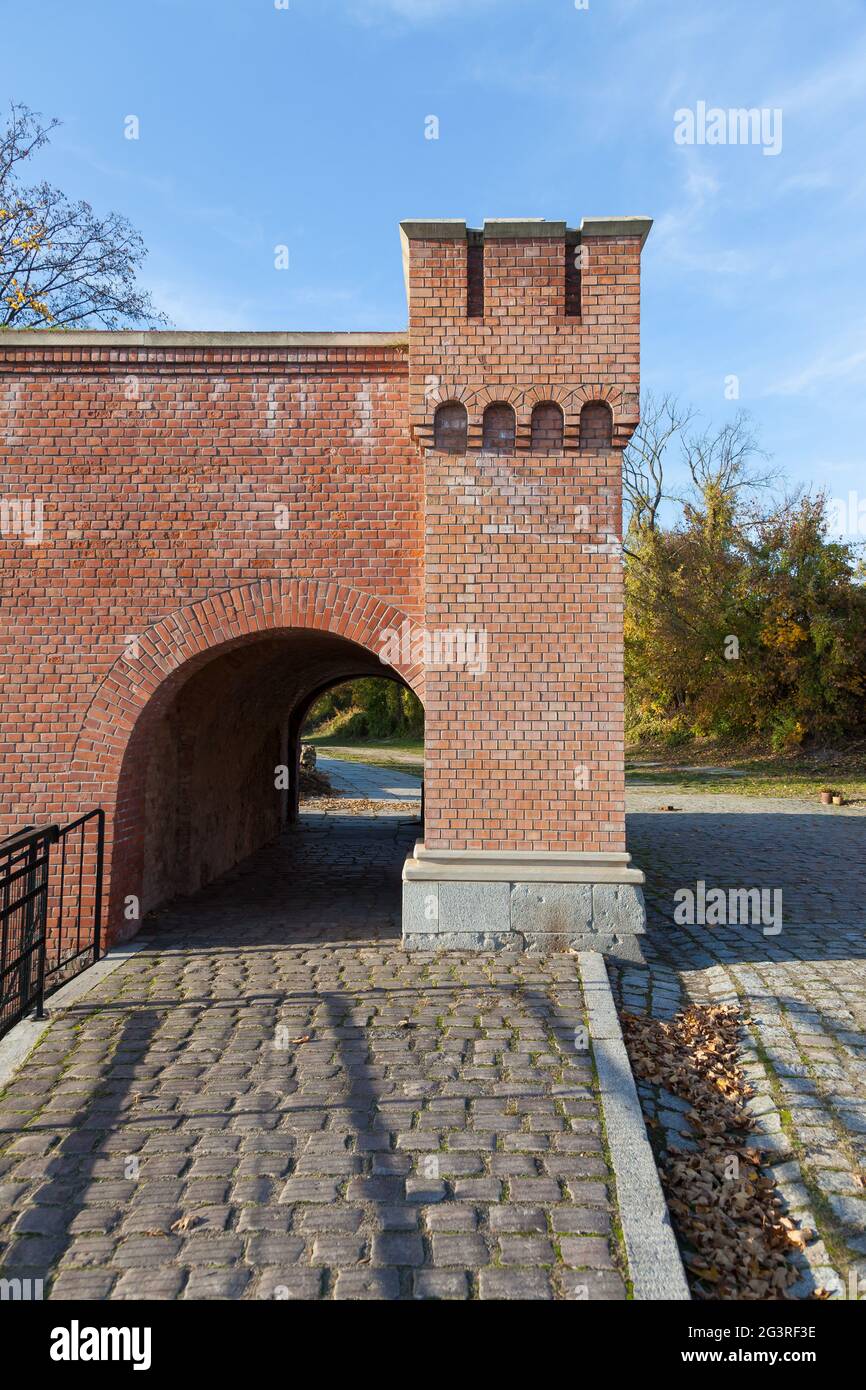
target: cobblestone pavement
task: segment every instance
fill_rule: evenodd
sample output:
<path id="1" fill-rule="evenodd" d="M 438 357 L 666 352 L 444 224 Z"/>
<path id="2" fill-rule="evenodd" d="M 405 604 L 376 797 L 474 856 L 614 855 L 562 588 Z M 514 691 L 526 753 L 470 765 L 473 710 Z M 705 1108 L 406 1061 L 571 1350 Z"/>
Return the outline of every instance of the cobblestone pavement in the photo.
<path id="1" fill-rule="evenodd" d="M 5 1278 L 44 1279 L 47 1296 L 76 1298 L 615 1299 L 625 1296 L 590 1060 L 574 1035 L 585 1020 L 576 960 L 567 954 L 544 962 L 502 954 L 419 958 L 399 949 L 399 869 L 419 826 L 395 815 L 383 821 L 310 820 L 217 884 L 157 917 L 145 949 L 54 1022 L 37 1051 L 0 1098 L 0 1260 Z"/>
<path id="2" fill-rule="evenodd" d="M 791 1213 L 818 1233 L 804 1255 L 799 1294 L 823 1285 L 840 1296 L 866 1296 L 866 869 L 866 812 L 860 808 L 818 808 L 811 802 L 710 794 L 682 794 L 669 787 L 629 793 L 629 848 L 647 875 L 648 968 L 625 966 L 610 972 L 623 1007 L 667 1018 L 686 1003 L 741 1002 L 749 1022 L 743 1042 L 743 1066 L 757 1094 L 752 1103 L 756 1134 L 770 1150 L 772 1165 Z M 709 887 L 782 889 L 782 931 L 766 935 L 762 925 L 675 925 L 675 890 L 695 887 L 700 879 Z M 669 1144 L 693 1144 L 681 1101 L 641 1085 L 644 1111 L 658 1122 Z M 675 812 L 661 812 L 659 805 L 675 805 Z"/>

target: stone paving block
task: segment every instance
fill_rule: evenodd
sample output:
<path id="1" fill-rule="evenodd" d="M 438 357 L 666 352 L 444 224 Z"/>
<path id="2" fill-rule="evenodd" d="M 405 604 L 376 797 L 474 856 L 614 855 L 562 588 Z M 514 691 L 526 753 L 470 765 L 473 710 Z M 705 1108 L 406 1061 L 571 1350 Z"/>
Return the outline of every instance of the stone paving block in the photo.
<path id="1" fill-rule="evenodd" d="M 364 1217 L 363 1209 L 346 1205 L 330 1207 L 313 1206 L 296 1208 L 289 1213 L 293 1230 L 308 1233 L 341 1233 L 350 1234 L 360 1230 Z"/>
<path id="2" fill-rule="evenodd" d="M 503 1191 L 503 1183 L 497 1178 L 460 1178 L 453 1181 L 454 1198 L 459 1201 L 482 1202 L 498 1202 L 502 1199 Z"/>
<path id="3" fill-rule="evenodd" d="M 49 1297 L 53 1300 L 67 1300 L 74 1301 L 95 1300 L 100 1301 L 112 1297 L 124 1297 L 123 1293 L 119 1292 L 120 1284 L 117 1279 L 117 1272 L 112 1270 L 76 1269 L 65 1269 L 60 1272 L 52 1285 Z"/>
<path id="4" fill-rule="evenodd" d="M 335 1201 L 338 1195 L 338 1186 L 336 1182 L 330 1179 L 290 1178 L 282 1188 L 279 1199 L 281 1203 L 289 1203 L 314 1202 L 329 1203 Z"/>
<path id="5" fill-rule="evenodd" d="M 302 1236 L 271 1232 L 251 1237 L 246 1248 L 246 1260 L 254 1267 L 267 1265 L 286 1266 L 296 1263 L 304 1257 L 305 1249 L 305 1242 Z M 240 1258 L 241 1242 L 232 1251 L 232 1262 Z M 190 1263 L 189 1257 L 184 1250 L 184 1259 Z M 199 1262 L 215 1263 L 211 1259 Z M 207 1254 L 207 1246 L 203 1246 L 203 1252 Z"/>
<path id="6" fill-rule="evenodd" d="M 239 1266 L 232 1268 L 193 1268 L 190 1272 L 182 1297 L 188 1300 L 225 1300 L 241 1298 L 245 1291 L 251 1275 L 249 1270 Z"/>
<path id="7" fill-rule="evenodd" d="M 399 1272 L 395 1269 L 349 1269 L 340 1271 L 337 1275 L 334 1293 L 334 1297 L 339 1300 L 394 1300 L 399 1297 L 400 1289 Z"/>
<path id="8" fill-rule="evenodd" d="M 466 1300 L 469 1296 L 469 1282 L 465 1272 L 441 1270 L 428 1268 L 416 1272 L 413 1277 L 413 1297 L 422 1300 Z"/>
<path id="9" fill-rule="evenodd" d="M 432 1235 L 432 1252 L 434 1264 L 438 1266 L 452 1265 L 467 1268 L 476 1268 L 489 1263 L 489 1254 L 486 1242 L 479 1234 L 442 1234 Z"/>
<path id="10" fill-rule="evenodd" d="M 321 1296 L 323 1275 L 321 1270 L 296 1267 L 287 1271 L 279 1268 L 261 1270 L 256 1277 L 254 1296 L 260 1299 L 272 1299 L 277 1301 L 316 1300 Z"/>
<path id="11" fill-rule="evenodd" d="M 179 1296 L 184 1285 L 186 1276 L 183 1270 L 169 1266 L 154 1269 L 142 1268 L 130 1269 L 120 1276 L 111 1294 L 112 1298 L 122 1299 L 161 1300 L 173 1300 Z"/>
<path id="12" fill-rule="evenodd" d="M 313 1243 L 311 1260 L 314 1265 L 335 1266 L 350 1266 L 364 1260 L 368 1252 L 367 1240 L 362 1236 L 333 1234 L 321 1234 L 316 1237 Z"/>
<path id="13" fill-rule="evenodd" d="M 555 1260 L 554 1247 L 549 1239 L 536 1235 L 500 1235 L 498 1243 L 500 1261 L 503 1266 L 518 1265 L 552 1265 Z"/>
<path id="14" fill-rule="evenodd" d="M 377 1265 L 418 1266 L 424 1262 L 424 1254 L 423 1241 L 419 1235 L 399 1232 L 378 1232 L 373 1236 L 372 1251 L 372 1264 Z"/>
<path id="15" fill-rule="evenodd" d="M 112 1262 L 122 1268 L 142 1267 L 146 1268 L 164 1264 L 178 1255 L 182 1243 L 180 1237 L 169 1235 L 158 1235 L 154 1236 L 130 1236 L 113 1250 Z"/>
<path id="16" fill-rule="evenodd" d="M 609 1268 L 614 1265 L 607 1240 L 590 1236 L 562 1236 L 559 1243 L 563 1263 L 572 1268 Z"/>
<path id="17" fill-rule="evenodd" d="M 610 1231 L 611 1218 L 605 1207 L 582 1207 L 564 1206 L 553 1209 L 552 1216 L 552 1229 L 557 1234 L 606 1234 Z"/>
<path id="18" fill-rule="evenodd" d="M 541 1207 L 519 1207 L 508 1204 L 497 1208 L 491 1208 L 489 1218 L 491 1231 L 520 1234 L 533 1234 L 546 1233 L 548 1229 L 548 1211 Z"/>
<path id="19" fill-rule="evenodd" d="M 479 1297 L 484 1300 L 548 1301 L 554 1299 L 553 1288 L 547 1273 L 541 1270 L 519 1269 L 483 1269 L 479 1276 Z"/>
<path id="20" fill-rule="evenodd" d="M 579 1271 L 564 1271 L 558 1274 L 557 1281 L 565 1298 L 571 1301 L 596 1301 L 623 1300 L 626 1296 L 625 1285 L 620 1275 L 612 1271 L 600 1271 L 584 1269 Z"/>

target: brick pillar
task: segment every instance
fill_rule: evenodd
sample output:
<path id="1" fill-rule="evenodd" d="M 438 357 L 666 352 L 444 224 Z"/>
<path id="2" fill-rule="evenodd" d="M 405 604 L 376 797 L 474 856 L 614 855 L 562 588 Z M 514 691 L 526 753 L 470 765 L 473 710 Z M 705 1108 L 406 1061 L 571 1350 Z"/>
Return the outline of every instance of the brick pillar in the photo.
<path id="1" fill-rule="evenodd" d="M 622 656 L 621 453 L 637 422 L 639 403 L 639 270 L 647 219 L 585 220 L 579 231 L 545 221 L 487 221 L 481 234 L 460 222 L 402 223 L 409 312 L 410 421 L 425 467 L 425 563 L 426 707 L 425 837 L 404 868 L 404 937 L 407 947 L 573 946 L 617 951 L 634 959 L 644 920 L 640 871 L 631 866 L 625 845 Z"/>

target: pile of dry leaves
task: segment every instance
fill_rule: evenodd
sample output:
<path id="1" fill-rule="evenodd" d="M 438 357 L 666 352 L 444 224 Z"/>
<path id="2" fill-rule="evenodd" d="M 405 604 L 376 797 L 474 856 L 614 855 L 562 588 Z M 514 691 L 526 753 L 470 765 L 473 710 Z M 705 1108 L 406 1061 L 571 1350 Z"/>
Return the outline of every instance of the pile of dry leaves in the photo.
<path id="1" fill-rule="evenodd" d="M 300 799 L 305 800 L 315 797 L 333 796 L 333 789 L 329 777 L 325 774 L 313 768 L 301 766 L 299 776 L 299 783 Z"/>
<path id="2" fill-rule="evenodd" d="M 385 810 L 392 814 L 419 816 L 419 803 L 355 797 L 341 796 L 331 792 L 329 796 L 314 794 L 304 799 L 304 811 L 324 812 L 347 816 L 361 816 Z"/>
<path id="3" fill-rule="evenodd" d="M 789 1260 L 813 1235 L 785 1216 L 773 1179 L 760 1173 L 761 1153 L 745 1143 L 753 1125 L 745 1104 L 753 1093 L 738 1064 L 739 1009 L 735 1005 L 693 1006 L 669 1022 L 623 1014 L 622 1024 L 633 1069 L 639 1079 L 661 1086 L 692 1105 L 687 1116 L 700 1149 L 696 1152 L 668 1148 L 660 1158 L 661 1176 L 695 1297 L 710 1299 L 780 1299 L 802 1273 Z"/>

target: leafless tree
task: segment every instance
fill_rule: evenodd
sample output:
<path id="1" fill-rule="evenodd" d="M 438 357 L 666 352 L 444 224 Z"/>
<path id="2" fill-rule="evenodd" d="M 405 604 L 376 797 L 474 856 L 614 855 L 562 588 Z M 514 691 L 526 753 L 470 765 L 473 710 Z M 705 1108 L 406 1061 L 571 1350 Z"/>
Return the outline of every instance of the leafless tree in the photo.
<path id="1" fill-rule="evenodd" d="M 759 446 L 752 420 L 747 413 L 740 411 L 735 418 L 716 429 L 709 429 L 687 436 L 683 443 L 683 455 L 696 492 L 703 496 L 710 491 L 732 502 L 741 494 L 754 492 L 772 486 L 780 480 L 781 470 L 774 466 L 760 467 L 759 460 L 767 461 L 768 456 Z"/>
<path id="2" fill-rule="evenodd" d="M 73 202 L 46 182 L 26 186 L 21 180 L 24 164 L 47 143 L 58 121 L 43 122 L 42 117 L 25 106 L 12 103 L 8 127 L 0 133 L 0 327 L 93 326 L 113 328 L 127 324 L 165 324 L 165 316 L 156 311 L 147 293 L 136 287 L 135 277 L 146 253 L 140 236 L 125 218 L 114 212 L 100 218 L 86 201 Z"/>
<path id="3" fill-rule="evenodd" d="M 655 530 L 660 506 L 666 496 L 664 471 L 665 455 L 674 440 L 681 438 L 696 414 L 691 408 L 683 407 L 672 395 L 657 396 L 649 392 L 642 401 L 640 422 L 624 452 L 623 463 L 623 483 L 624 499 L 630 510 L 629 521 L 637 527 Z"/>

